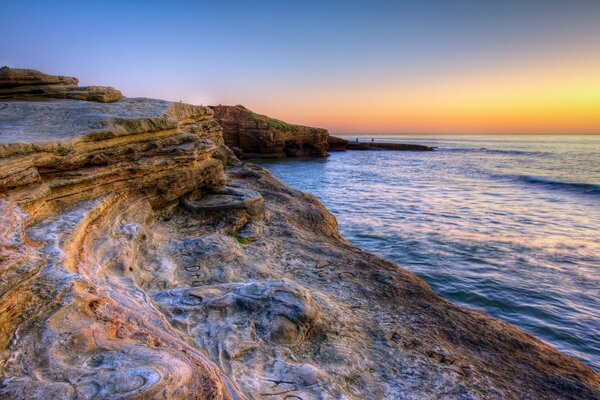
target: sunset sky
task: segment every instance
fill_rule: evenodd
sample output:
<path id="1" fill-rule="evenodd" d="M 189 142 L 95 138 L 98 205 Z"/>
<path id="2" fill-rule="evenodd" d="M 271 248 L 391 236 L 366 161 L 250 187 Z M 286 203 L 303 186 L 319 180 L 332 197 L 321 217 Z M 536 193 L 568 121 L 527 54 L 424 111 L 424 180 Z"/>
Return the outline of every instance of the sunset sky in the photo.
<path id="1" fill-rule="evenodd" d="M 48 73 L 78 76 L 81 84 L 113 85 L 129 97 L 152 97 L 201 104 L 242 104 L 253 110 L 291 122 L 326 127 L 333 132 L 420 133 L 600 133 L 600 0 L 418 1 L 299 1 L 209 1 L 0 1 L 0 65 L 38 69 Z"/>

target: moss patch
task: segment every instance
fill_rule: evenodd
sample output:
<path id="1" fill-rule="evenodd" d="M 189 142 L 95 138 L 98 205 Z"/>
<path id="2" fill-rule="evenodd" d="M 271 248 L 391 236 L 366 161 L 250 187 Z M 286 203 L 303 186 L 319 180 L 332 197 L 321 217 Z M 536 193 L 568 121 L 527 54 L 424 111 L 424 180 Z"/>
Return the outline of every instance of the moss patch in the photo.
<path id="1" fill-rule="evenodd" d="M 256 241 L 256 239 L 252 237 L 243 237 L 236 235 L 235 238 L 238 243 L 243 246 L 248 245 Z"/>
<path id="2" fill-rule="evenodd" d="M 250 112 L 250 117 L 255 120 L 262 121 L 266 121 L 268 127 L 285 131 L 292 131 L 295 129 L 295 125 L 289 124 L 283 121 L 274 118 L 270 118 L 266 116 L 258 114 L 254 112 Z"/>
<path id="3" fill-rule="evenodd" d="M 271 128 L 273 128 L 285 131 L 293 131 L 295 127 L 292 125 L 280 120 L 272 118 L 267 119 L 267 125 Z"/>

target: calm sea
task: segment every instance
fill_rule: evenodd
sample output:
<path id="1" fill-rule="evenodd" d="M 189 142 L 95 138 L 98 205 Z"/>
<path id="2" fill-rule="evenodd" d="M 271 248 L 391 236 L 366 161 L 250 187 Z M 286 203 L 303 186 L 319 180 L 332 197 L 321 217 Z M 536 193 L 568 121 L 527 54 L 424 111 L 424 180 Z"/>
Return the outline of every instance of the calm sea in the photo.
<path id="1" fill-rule="evenodd" d="M 356 151 L 332 154 L 329 158 L 259 162 L 276 176 L 294 188 L 316 195 L 337 218 L 344 237 L 359 247 L 394 261 L 421 277 L 441 296 L 455 303 L 477 309 L 518 326 L 566 353 L 600 370 L 600 136 L 398 136 L 375 136 L 376 141 L 424 144 L 438 147 L 435 152 L 406 152 Z"/>

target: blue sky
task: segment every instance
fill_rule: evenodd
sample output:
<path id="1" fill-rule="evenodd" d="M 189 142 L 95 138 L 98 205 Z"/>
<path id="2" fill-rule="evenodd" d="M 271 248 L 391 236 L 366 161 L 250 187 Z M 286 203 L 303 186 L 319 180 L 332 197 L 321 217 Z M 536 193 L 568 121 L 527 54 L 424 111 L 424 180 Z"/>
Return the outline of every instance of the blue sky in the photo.
<path id="1" fill-rule="evenodd" d="M 515 112 L 524 108 L 516 98 L 512 115 L 507 94 L 498 95 L 509 81 L 519 85 L 528 102 L 544 103 L 547 96 L 567 90 L 569 104 L 582 104 L 577 110 L 595 111 L 597 98 L 586 92 L 600 83 L 600 35 L 600 2 L 591 0 L 453 1 L 386 2 L 380 1 L 229 2 L 167 1 L 1 1 L 0 6 L 3 22 L 0 26 L 0 64 L 41 70 L 47 73 L 78 76 L 82 84 L 99 84 L 117 87 L 127 95 L 164 98 L 202 104 L 244 104 L 260 112 L 297 122 L 322 125 L 333 130 L 392 131 L 440 131 L 445 126 L 457 130 L 488 130 L 505 115 L 519 127 Z M 532 117 L 541 118 L 558 104 L 532 108 Z M 452 111 L 448 107 L 455 94 L 466 108 Z M 478 116 L 475 125 L 464 124 L 470 106 Z M 572 125 L 582 131 L 599 128 L 594 119 L 584 126 Z M 589 118 L 587 113 L 572 113 L 572 119 Z M 524 130 L 536 129 L 537 125 L 520 122 Z M 474 106 L 479 103 L 491 104 L 483 111 Z M 544 81 L 529 85 L 528 77 Z M 570 127 L 561 119 L 556 126 Z M 501 130 L 512 126 L 499 124 Z"/>

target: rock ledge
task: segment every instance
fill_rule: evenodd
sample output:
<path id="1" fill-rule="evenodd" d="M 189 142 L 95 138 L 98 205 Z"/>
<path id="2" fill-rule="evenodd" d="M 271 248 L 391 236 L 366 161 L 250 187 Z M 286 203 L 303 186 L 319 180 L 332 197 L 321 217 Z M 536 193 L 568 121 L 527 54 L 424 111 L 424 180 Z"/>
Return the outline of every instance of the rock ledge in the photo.
<path id="1" fill-rule="evenodd" d="M 0 68 L 0 99 L 40 99 L 47 98 L 70 99 L 103 102 L 112 102 L 120 99 L 124 96 L 119 91 L 111 87 L 97 86 L 78 87 L 78 79 L 73 77 L 57 76 L 48 75 L 39 71 L 30 69 L 13 69 L 6 66 Z"/>

